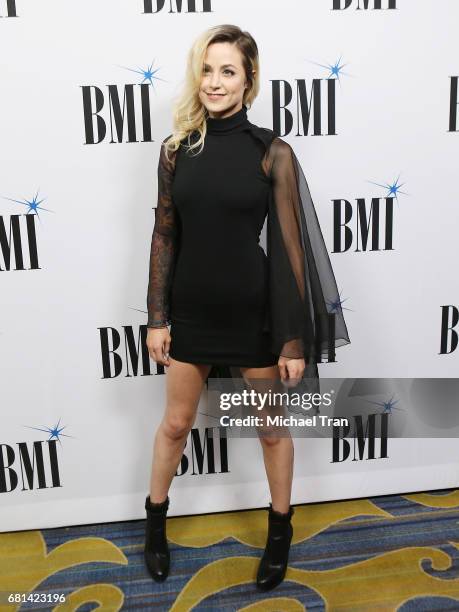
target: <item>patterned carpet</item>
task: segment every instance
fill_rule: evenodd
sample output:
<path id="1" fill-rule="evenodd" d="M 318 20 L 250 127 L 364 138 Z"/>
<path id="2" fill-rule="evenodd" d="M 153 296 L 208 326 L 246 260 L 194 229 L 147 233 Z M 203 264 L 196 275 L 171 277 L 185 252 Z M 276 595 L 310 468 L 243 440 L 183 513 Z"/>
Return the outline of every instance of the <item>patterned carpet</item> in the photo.
<path id="1" fill-rule="evenodd" d="M 295 506 L 293 520 L 294 532 L 286 580 L 270 593 L 259 593 L 255 587 L 255 576 L 266 538 L 267 510 L 254 510 L 168 519 L 167 529 L 171 550 L 171 574 L 164 583 L 156 583 L 148 576 L 143 560 L 144 520 L 0 534 L 0 591 L 28 592 L 40 589 L 52 593 L 66 593 L 66 603 L 24 603 L 20 605 L 0 605 L 0 610 L 97 610 L 238 611 L 262 612 L 315 610 L 364 612 L 373 611 L 410 611 L 459 610 L 459 489 L 407 495 L 380 496 L 366 499 Z"/>

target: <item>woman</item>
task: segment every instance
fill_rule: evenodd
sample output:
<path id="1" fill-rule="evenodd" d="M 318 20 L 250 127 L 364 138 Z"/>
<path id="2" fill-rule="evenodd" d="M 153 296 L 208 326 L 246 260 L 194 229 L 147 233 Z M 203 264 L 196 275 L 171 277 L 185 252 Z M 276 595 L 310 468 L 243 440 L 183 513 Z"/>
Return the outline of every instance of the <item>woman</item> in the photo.
<path id="1" fill-rule="evenodd" d="M 328 312 L 326 301 L 338 298 L 336 283 L 304 175 L 290 146 L 268 129 L 254 125 L 247 119 L 247 109 L 259 92 L 259 65 L 257 44 L 249 34 L 230 24 L 212 27 L 197 39 L 189 53 L 184 91 L 174 109 L 174 132 L 162 142 L 158 168 L 158 199 L 151 248 L 148 293 L 147 345 L 151 358 L 166 368 L 167 408 L 156 434 L 149 496 L 145 504 L 147 515 L 145 561 L 154 580 L 165 580 L 169 571 L 170 558 L 165 530 L 169 488 L 194 421 L 202 389 L 213 367 L 228 366 L 239 369 L 246 381 L 260 379 L 296 383 L 305 376 L 317 377 L 317 363 L 332 348 L 350 342 L 341 310 Z M 293 529 L 290 520 L 294 511 L 290 503 L 293 468 L 293 445 L 291 437 L 260 437 L 272 501 L 269 505 L 267 543 L 257 574 L 257 586 L 263 591 L 274 587 L 284 579 Z M 259 236 L 267 216 L 267 256 L 259 243 Z"/>

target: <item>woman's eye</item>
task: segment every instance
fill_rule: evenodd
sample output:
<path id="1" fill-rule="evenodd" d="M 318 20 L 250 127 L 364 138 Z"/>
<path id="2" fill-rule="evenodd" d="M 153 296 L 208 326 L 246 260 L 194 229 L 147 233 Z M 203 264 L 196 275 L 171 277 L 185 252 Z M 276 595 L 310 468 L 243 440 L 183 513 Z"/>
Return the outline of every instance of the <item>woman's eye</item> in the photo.
<path id="1" fill-rule="evenodd" d="M 230 69 L 225 69 L 224 72 L 226 74 L 234 75 L 236 73 Z M 209 68 L 203 68 L 203 73 L 206 73 L 210 71 Z"/>

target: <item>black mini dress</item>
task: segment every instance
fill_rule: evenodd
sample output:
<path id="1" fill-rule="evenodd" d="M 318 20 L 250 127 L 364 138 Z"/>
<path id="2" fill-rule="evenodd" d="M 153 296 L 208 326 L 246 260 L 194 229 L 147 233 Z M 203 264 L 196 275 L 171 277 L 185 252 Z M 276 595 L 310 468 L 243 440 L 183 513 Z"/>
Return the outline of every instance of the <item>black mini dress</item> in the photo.
<path id="1" fill-rule="evenodd" d="M 306 181 L 292 148 L 271 130 L 254 125 L 247 119 L 247 107 L 243 105 L 242 109 L 225 118 L 207 118 L 204 148 L 189 151 L 184 139 L 177 150 L 166 157 L 163 140 L 158 165 L 158 198 L 151 247 L 147 298 L 148 318 L 147 327 L 171 326 L 170 357 L 180 361 L 218 366 L 264 367 L 277 364 L 280 355 L 291 358 L 305 358 L 308 365 L 314 365 L 336 347 L 349 342 L 333 272 Z M 266 253 L 260 243 L 260 236 L 266 219 L 267 223 Z M 198 136 L 193 131 L 190 142 Z"/>

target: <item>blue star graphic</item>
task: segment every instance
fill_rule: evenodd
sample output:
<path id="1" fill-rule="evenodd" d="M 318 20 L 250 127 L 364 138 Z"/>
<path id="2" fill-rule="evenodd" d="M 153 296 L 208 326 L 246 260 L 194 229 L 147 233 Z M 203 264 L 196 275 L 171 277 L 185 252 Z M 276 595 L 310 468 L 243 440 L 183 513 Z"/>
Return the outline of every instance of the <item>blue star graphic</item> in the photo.
<path id="1" fill-rule="evenodd" d="M 392 397 L 389 401 L 385 402 L 377 402 L 369 400 L 365 400 L 368 402 L 379 406 L 383 408 L 383 414 L 387 413 L 392 414 L 393 409 L 394 410 L 404 410 L 403 408 L 397 407 L 394 405 L 400 400 L 393 401 L 393 395 Z"/>
<path id="2" fill-rule="evenodd" d="M 341 84 L 340 75 L 353 76 L 348 73 L 344 72 L 343 69 L 347 64 L 340 65 L 341 60 L 341 56 L 334 64 L 323 64 L 309 60 L 313 64 L 320 66 L 329 70 L 329 75 L 325 78 L 329 79 L 333 79 L 337 80 Z"/>
<path id="3" fill-rule="evenodd" d="M 27 206 L 28 206 L 29 210 L 25 214 L 29 214 L 30 212 L 35 213 L 41 223 L 41 219 L 38 213 L 39 209 L 40 211 L 55 212 L 51 210 L 41 207 L 40 205 L 44 200 L 45 198 L 38 200 L 38 189 L 37 192 L 33 199 L 30 201 L 26 199 L 21 201 L 4 196 L 4 198 L 13 202 Z"/>
<path id="4" fill-rule="evenodd" d="M 346 299 L 342 300 L 339 294 L 334 301 L 326 301 L 326 303 L 329 308 L 329 313 L 337 312 L 344 310 L 353 310 L 342 306 L 343 302 L 347 300 L 349 298 L 344 298 Z"/>
<path id="5" fill-rule="evenodd" d="M 161 80 L 167 82 L 165 79 L 161 79 L 160 77 L 156 76 L 156 72 L 160 69 L 158 68 L 153 71 L 153 67 L 154 59 L 152 63 L 146 70 L 140 68 L 134 69 L 123 66 L 118 66 L 120 67 L 133 72 L 140 74 L 143 78 L 140 84 L 142 84 L 148 80 L 153 87 L 153 80 Z"/>
<path id="6" fill-rule="evenodd" d="M 75 436 L 70 436 L 66 434 L 61 433 L 64 428 L 65 430 L 65 426 L 60 428 L 59 429 L 60 418 L 59 421 L 53 428 L 45 427 L 44 428 L 38 427 L 34 427 L 25 425 L 25 428 L 26 427 L 40 431 L 43 431 L 50 434 L 49 440 L 53 439 L 53 438 L 57 440 L 61 443 L 60 437 L 62 436 L 69 437 L 73 437 Z"/>
<path id="7" fill-rule="evenodd" d="M 388 190 L 388 191 L 385 197 L 395 197 L 398 204 L 398 194 L 400 193 L 405 195 L 409 195 L 408 193 L 400 190 L 400 187 L 404 185 L 405 183 L 398 184 L 399 179 L 400 177 L 400 173 L 396 180 L 391 184 L 387 183 L 383 184 L 371 181 L 367 181 L 367 182 L 384 188 Z"/>

